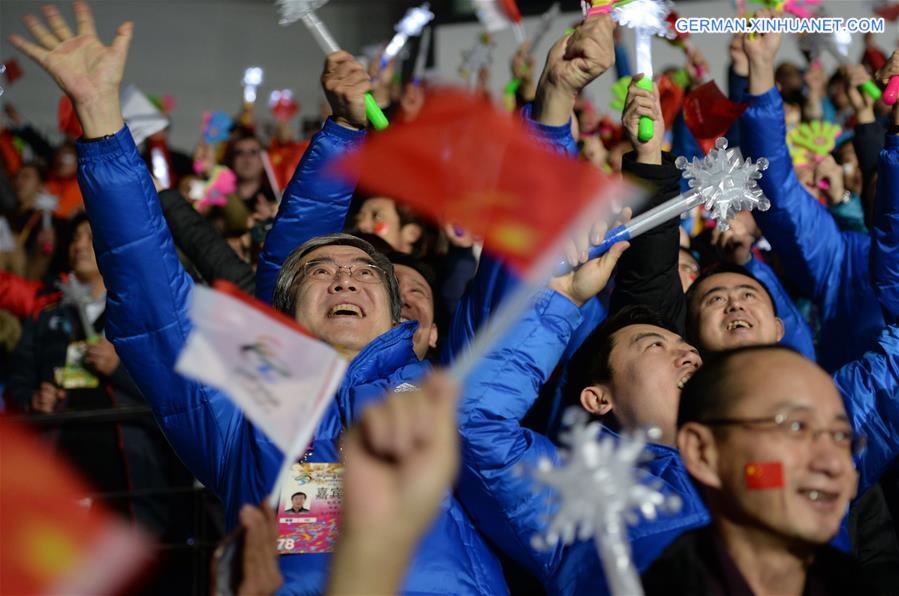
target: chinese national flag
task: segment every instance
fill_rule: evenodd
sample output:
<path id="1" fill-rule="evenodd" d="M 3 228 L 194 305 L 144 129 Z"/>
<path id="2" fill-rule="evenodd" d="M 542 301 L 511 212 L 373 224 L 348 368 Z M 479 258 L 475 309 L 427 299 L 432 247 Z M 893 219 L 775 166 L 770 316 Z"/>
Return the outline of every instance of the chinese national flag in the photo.
<path id="1" fill-rule="evenodd" d="M 773 462 L 755 462 L 744 465 L 744 474 L 747 488 L 755 490 L 778 488 L 784 487 L 783 467 L 781 462 L 775 461 Z"/>
<path id="2" fill-rule="evenodd" d="M 79 594 L 111 594 L 123 590 L 147 564 L 149 545 L 142 535 L 96 505 L 86 506 L 78 501 L 91 492 L 66 465 L 60 462 L 48 448 L 21 428 L 0 418 L 0 526 L 2 533 L 0 544 L 0 594 L 35 594 L 56 593 Z"/>
<path id="3" fill-rule="evenodd" d="M 519 118 L 496 109 L 483 99 L 459 90 L 441 89 L 429 97 L 419 116 L 412 122 L 393 125 L 386 131 L 372 135 L 360 149 L 337 164 L 338 172 L 358 178 L 360 187 L 369 192 L 401 201 L 419 213 L 439 222 L 457 224 L 484 240 L 486 249 L 504 257 L 516 270 L 525 271 L 547 250 L 595 197 L 624 191 L 624 184 L 613 180 L 586 164 L 556 153 L 540 142 Z"/>
<path id="4" fill-rule="evenodd" d="M 689 92 L 684 101 L 683 111 L 686 125 L 696 139 L 703 151 L 707 154 L 713 147 L 717 138 L 722 137 L 747 108 L 748 104 L 731 102 L 718 88 L 714 81 L 710 81 Z"/>

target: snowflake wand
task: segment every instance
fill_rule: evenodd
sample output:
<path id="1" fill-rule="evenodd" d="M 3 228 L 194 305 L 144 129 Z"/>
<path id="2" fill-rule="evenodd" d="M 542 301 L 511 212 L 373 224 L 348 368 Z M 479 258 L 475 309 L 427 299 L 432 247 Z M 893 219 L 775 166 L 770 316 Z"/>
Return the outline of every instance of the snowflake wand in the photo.
<path id="1" fill-rule="evenodd" d="M 537 536 L 532 540 L 536 548 L 552 547 L 560 541 L 566 544 L 593 537 L 603 566 L 608 587 L 612 594 L 634 596 L 643 594 L 642 586 L 632 560 L 626 525 L 638 522 L 638 513 L 650 521 L 660 513 L 673 513 L 680 509 L 682 500 L 676 495 L 665 495 L 660 491 L 661 482 L 646 484 L 640 481 L 638 464 L 652 458 L 643 451 L 648 439 L 657 438 L 658 430 L 622 434 L 618 440 L 608 436 L 599 437 L 603 425 L 597 422 L 588 422 L 586 412 L 571 408 L 565 412 L 566 431 L 560 438 L 566 447 L 563 466 L 554 467 L 548 458 L 540 461 L 534 475 L 538 481 L 554 489 L 559 507 L 544 536 Z"/>
<path id="2" fill-rule="evenodd" d="M 747 157 L 744 162 L 740 148 L 727 149 L 727 140 L 719 137 L 710 153 L 701 160 L 695 156 L 692 163 L 682 156 L 677 158 L 676 165 L 685 179 L 689 180 L 690 190 L 636 217 L 629 222 L 609 230 L 602 242 L 589 250 L 589 261 L 606 253 L 615 243 L 630 240 L 700 205 L 704 205 L 716 220 L 719 230 L 728 230 L 728 220 L 733 218 L 738 211 L 757 209 L 765 212 L 770 206 L 770 202 L 758 187 L 757 182 L 768 165 L 768 159 L 760 158 L 755 164 Z M 566 274 L 573 269 L 563 258 L 557 265 L 552 275 L 558 276 Z"/>
<path id="3" fill-rule="evenodd" d="M 298 20 L 302 21 L 324 53 L 329 55 L 341 49 L 325 25 L 315 14 L 315 10 L 326 4 L 328 0 L 276 0 L 281 16 L 279 24 L 288 25 Z M 389 122 L 378 105 L 371 92 L 367 92 L 364 98 L 367 118 L 375 129 L 382 130 L 388 126 Z"/>

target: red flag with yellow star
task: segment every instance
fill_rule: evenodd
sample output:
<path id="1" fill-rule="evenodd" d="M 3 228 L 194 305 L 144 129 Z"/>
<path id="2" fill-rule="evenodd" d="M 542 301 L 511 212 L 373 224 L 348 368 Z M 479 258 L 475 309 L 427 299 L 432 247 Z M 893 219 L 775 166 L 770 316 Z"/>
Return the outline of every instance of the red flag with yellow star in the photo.
<path id="1" fill-rule="evenodd" d="M 71 594 L 109 594 L 123 590 L 148 563 L 148 543 L 142 535 L 96 505 L 88 504 L 84 496 L 93 492 L 44 445 L 26 431 L 0 418 L 0 527 L 2 531 L 0 542 L 0 594 L 66 593 Z"/>
<path id="2" fill-rule="evenodd" d="M 338 172 L 358 179 L 360 187 L 369 193 L 401 201 L 417 212 L 441 223 L 457 224 L 484 241 L 485 249 L 504 257 L 516 270 L 524 271 L 557 241 L 560 236 L 594 199 L 610 196 L 623 190 L 624 183 L 613 179 L 587 164 L 557 153 L 541 142 L 519 117 L 498 110 L 483 98 L 456 89 L 440 89 L 429 96 L 419 116 L 413 122 L 393 124 L 385 131 L 372 134 L 361 148 L 337 164 Z"/>
<path id="3" fill-rule="evenodd" d="M 753 462 L 745 465 L 744 470 L 744 474 L 747 489 L 758 490 L 780 488 L 784 486 L 784 479 L 782 462 L 777 461 L 771 462 Z"/>

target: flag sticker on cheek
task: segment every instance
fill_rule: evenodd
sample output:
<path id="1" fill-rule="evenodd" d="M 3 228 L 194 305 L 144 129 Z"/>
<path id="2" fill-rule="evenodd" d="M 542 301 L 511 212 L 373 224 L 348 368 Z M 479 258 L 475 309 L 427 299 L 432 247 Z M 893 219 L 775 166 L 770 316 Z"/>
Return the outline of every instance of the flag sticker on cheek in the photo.
<path id="1" fill-rule="evenodd" d="M 373 229 L 373 233 L 380 236 L 384 235 L 388 233 L 388 224 L 383 222 L 379 222 L 374 224 Z"/>
<path id="2" fill-rule="evenodd" d="M 781 462 L 754 462 L 746 464 L 744 468 L 744 475 L 747 489 L 754 490 L 759 490 L 777 488 L 782 488 L 784 485 L 783 467 Z"/>

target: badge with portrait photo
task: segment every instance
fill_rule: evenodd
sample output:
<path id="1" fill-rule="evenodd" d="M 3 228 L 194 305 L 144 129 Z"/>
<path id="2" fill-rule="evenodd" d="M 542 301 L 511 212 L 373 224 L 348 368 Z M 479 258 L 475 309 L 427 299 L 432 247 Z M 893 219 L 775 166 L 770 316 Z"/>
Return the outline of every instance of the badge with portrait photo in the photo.
<path id="1" fill-rule="evenodd" d="M 338 535 L 339 518 L 342 498 L 342 481 L 343 465 L 338 463 L 296 463 L 291 469 L 286 478 L 280 478 L 280 497 L 278 513 L 279 537 L 277 546 L 279 554 L 322 553 L 332 551 Z"/>

